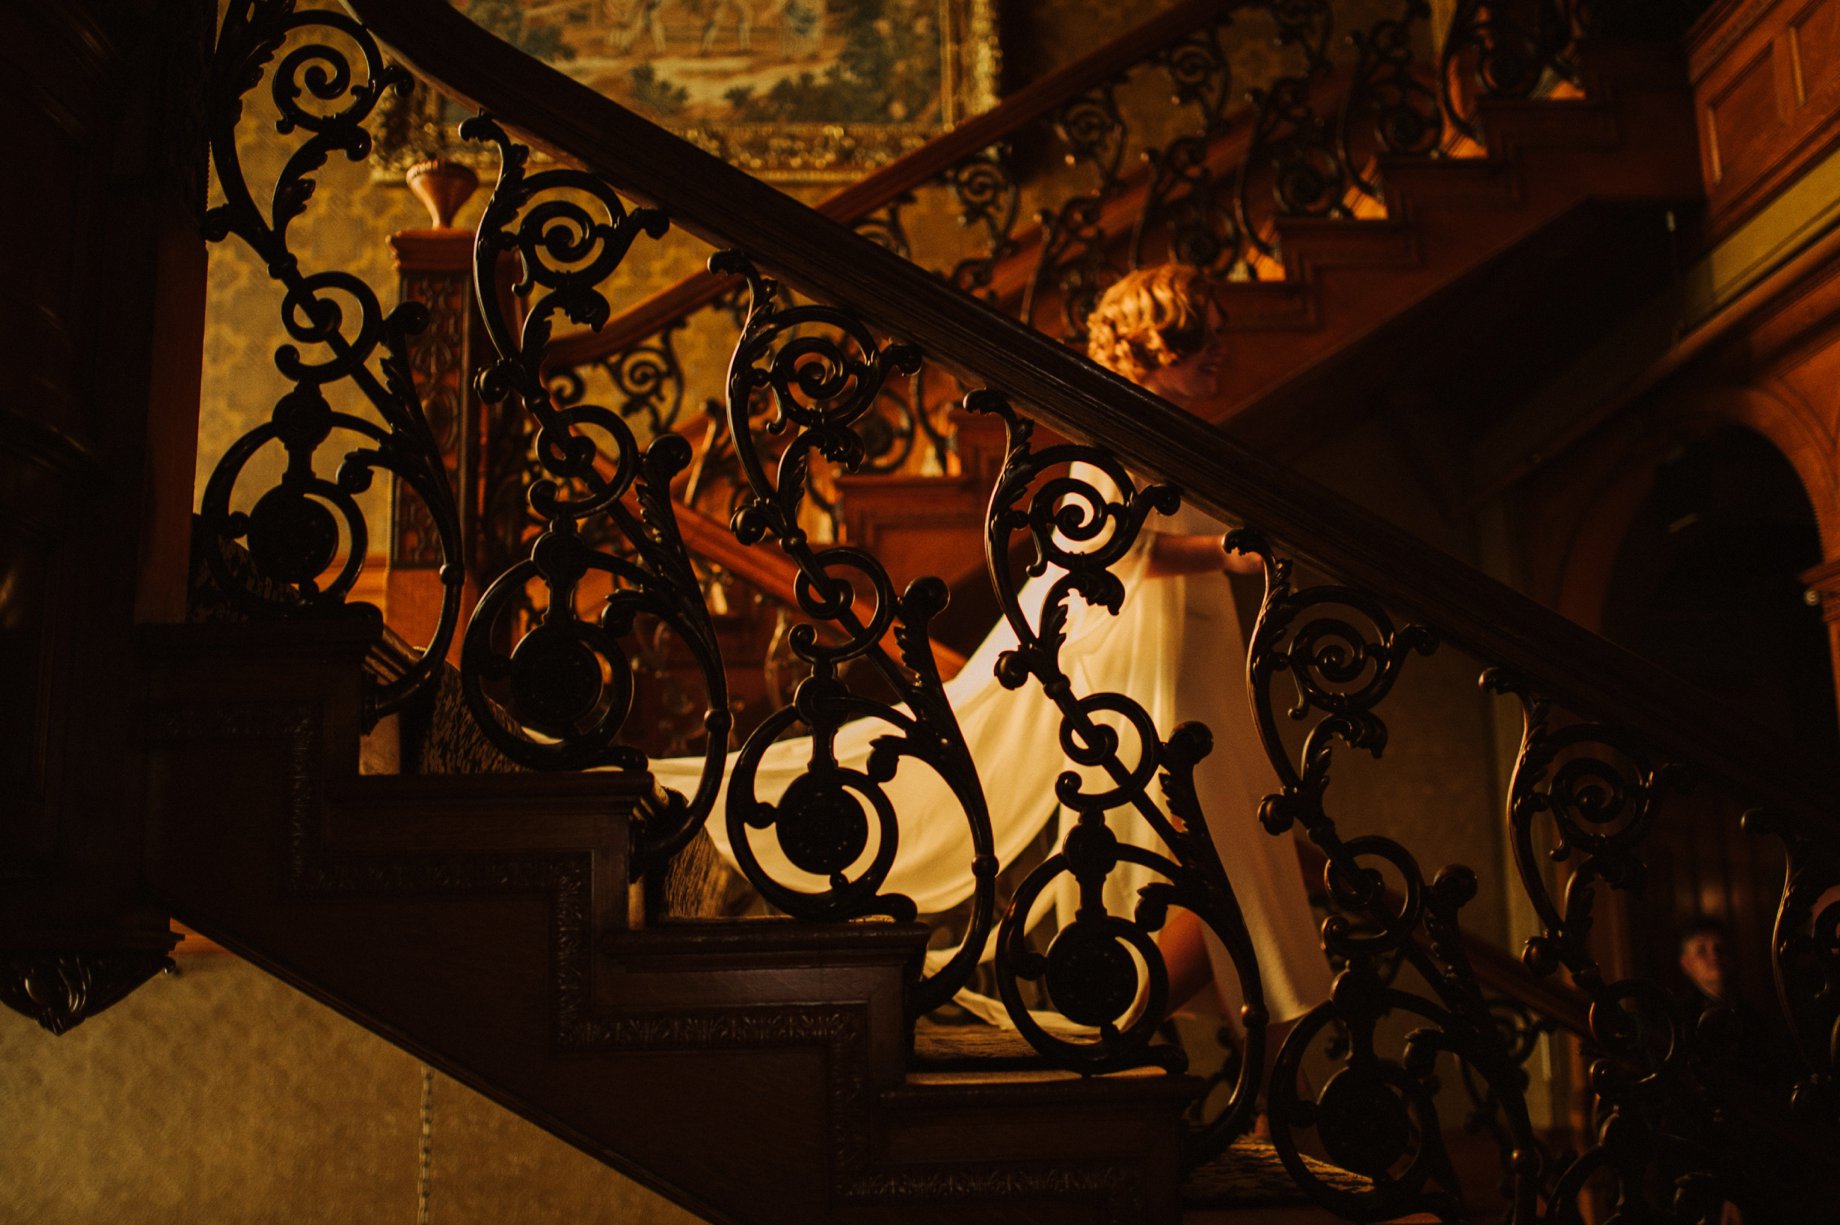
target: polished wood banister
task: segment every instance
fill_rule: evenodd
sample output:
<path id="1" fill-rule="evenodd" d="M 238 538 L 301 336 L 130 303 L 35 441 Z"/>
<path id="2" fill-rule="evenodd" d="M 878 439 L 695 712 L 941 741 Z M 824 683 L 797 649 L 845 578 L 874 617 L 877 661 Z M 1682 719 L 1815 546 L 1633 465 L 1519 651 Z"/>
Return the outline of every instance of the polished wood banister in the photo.
<path id="1" fill-rule="evenodd" d="M 1398 614 L 1434 625 L 1453 645 L 1526 678 L 1561 705 L 1639 734 L 1655 750 L 1727 784 L 1740 799 L 1830 820 L 1836 803 L 1835 767 L 1735 723 L 1724 707 L 1655 665 L 1599 637 L 1325 488 L 1246 449 L 1220 431 L 956 290 L 917 266 L 496 39 L 441 0 L 344 0 L 347 6 L 440 88 L 502 119 L 547 149 L 580 163 L 639 200 L 665 208 L 676 224 L 714 245 L 738 247 L 812 297 L 850 307 L 973 381 L 1026 398 L 1029 410 L 1063 433 L 1108 448 L 1137 468 L 1180 486 L 1203 509 L 1267 529 L 1300 556 L 1381 598 Z"/>
<path id="2" fill-rule="evenodd" d="M 720 566 L 751 586 L 785 604 L 796 605 L 795 587 L 799 574 L 798 565 L 777 550 L 754 548 L 742 545 L 723 522 L 681 502 L 673 508 L 679 531 L 690 554 Z"/>
<path id="3" fill-rule="evenodd" d="M 1036 120 L 1145 59 L 1151 53 L 1244 4 L 1247 0 L 1182 0 L 1087 55 L 1019 89 L 992 109 L 977 115 L 887 165 L 835 191 L 814 207 L 826 216 L 843 223 L 857 220 Z M 597 331 L 575 333 L 555 340 L 548 361 L 552 368 L 568 368 L 620 350 L 657 333 L 669 323 L 711 303 L 736 284 L 735 278 L 702 271 L 681 280 L 615 317 Z"/>

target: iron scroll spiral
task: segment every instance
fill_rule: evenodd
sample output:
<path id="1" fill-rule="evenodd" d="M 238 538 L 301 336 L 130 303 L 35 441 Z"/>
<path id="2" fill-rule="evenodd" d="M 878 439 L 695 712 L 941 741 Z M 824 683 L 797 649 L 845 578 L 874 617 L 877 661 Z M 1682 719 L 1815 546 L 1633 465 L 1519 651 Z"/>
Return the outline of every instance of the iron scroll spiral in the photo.
<path id="1" fill-rule="evenodd" d="M 1793 1092 L 1792 1105 L 1799 1116 L 1832 1125 L 1840 1123 L 1840 848 L 1821 822 L 1807 821 L 1785 812 L 1762 809 L 1744 814 L 1744 828 L 1753 834 L 1773 836 L 1783 842 L 1787 855 L 1784 886 L 1772 934 L 1772 965 L 1778 996 L 1806 1070 Z"/>
<path id="2" fill-rule="evenodd" d="M 1508 796 L 1508 833 L 1522 883 L 1542 930 L 1526 944 L 1522 960 L 1539 976 L 1564 968 L 1590 999 L 1589 1025 L 1599 1054 L 1590 1071 L 1598 1112 L 1588 1146 L 1552 1182 L 1548 1219 L 1564 1221 L 1580 1209 L 1593 1179 L 1609 1178 L 1620 1208 L 1633 1219 L 1717 1220 L 1718 1206 L 1741 1180 L 1730 1161 L 1738 1147 L 1728 1114 L 1718 1107 L 1698 1073 L 1717 1055 L 1724 1036 L 1715 1011 L 1705 1019 L 1690 1015 L 1680 999 L 1652 980 L 1607 979 L 1589 944 L 1597 896 L 1602 890 L 1639 891 L 1647 871 L 1642 852 L 1663 798 L 1686 787 L 1685 771 L 1669 763 L 1656 764 L 1637 740 L 1601 723 L 1558 721 L 1549 702 L 1503 671 L 1491 670 L 1481 678 L 1485 690 L 1518 698 L 1524 715 L 1523 738 Z M 1540 862 L 1572 862 L 1563 898 L 1555 897 Z M 1551 823 L 1553 850 L 1541 856 L 1534 831 L 1541 820 Z"/>
<path id="3" fill-rule="evenodd" d="M 307 213 L 319 170 L 336 154 L 356 162 L 368 156 L 372 142 L 366 124 L 388 91 L 407 89 L 406 72 L 385 63 L 376 41 L 355 20 L 337 12 L 297 12 L 284 0 L 236 0 L 225 11 L 211 66 L 208 106 L 211 160 L 225 200 L 205 213 L 201 229 L 209 242 L 236 236 L 261 258 L 284 292 L 280 313 L 289 341 L 275 351 L 276 367 L 294 386 L 277 401 L 269 420 L 235 440 L 207 478 L 199 518 L 225 545 L 246 547 L 257 583 L 242 579 L 224 548 L 205 552 L 214 581 L 229 599 L 253 616 L 378 615 L 375 607 L 347 604 L 367 555 L 370 532 L 358 500 L 380 471 L 391 473 L 424 505 L 438 545 L 442 599 L 438 618 L 418 661 L 390 681 L 366 680 L 366 716 L 373 721 L 400 708 L 436 679 L 458 620 L 464 572 L 456 498 L 412 372 L 408 343 L 427 326 L 428 311 L 409 301 L 386 313 L 371 286 L 345 271 L 304 271 L 290 244 L 291 227 Z M 266 77 L 280 135 L 303 137 L 279 172 L 266 210 L 258 203 L 237 147 L 247 97 Z M 285 457 L 282 475 L 247 508 L 237 510 L 239 486 L 257 455 L 278 446 Z M 327 391 L 336 386 L 352 388 L 377 418 L 333 406 Z M 324 475 L 321 456 L 337 450 L 335 439 L 346 445 L 331 476 Z"/>
<path id="4" fill-rule="evenodd" d="M 644 754 L 620 740 L 635 696 L 634 648 L 625 647 L 643 617 L 652 618 L 687 645 L 701 673 L 706 694 L 704 765 L 693 796 L 674 795 L 665 817 L 645 825 L 634 871 L 667 858 L 692 838 L 716 802 L 732 717 L 716 634 L 675 520 L 670 480 L 691 461 L 690 445 L 676 433 L 661 433 L 642 451 L 624 413 L 580 400 L 563 403 L 544 372 L 548 347 L 557 321 L 598 328 L 612 313 L 603 288 L 639 237 L 662 237 L 668 222 L 656 209 L 629 210 L 608 185 L 585 172 L 560 168 L 526 172 L 527 151 L 488 118 L 462 124 L 462 137 L 493 143 L 500 156 L 500 175 L 480 221 L 475 246 L 475 282 L 482 319 L 499 357 L 479 378 L 481 397 L 493 403 L 520 401 L 536 425 L 531 446 L 536 466 L 526 494 L 531 514 L 542 525 L 525 557 L 512 564 L 482 595 L 463 638 L 462 690 L 482 730 L 513 760 L 535 769 L 643 768 Z M 511 291 L 525 306 L 515 329 L 497 289 L 497 270 L 502 254 L 515 255 L 519 275 Z M 594 616 L 579 608 L 584 583 L 594 576 L 609 588 Z M 533 608 L 528 591 L 540 585 L 544 603 Z"/>
<path id="5" fill-rule="evenodd" d="M 777 285 L 736 252 L 711 257 L 711 270 L 743 276 L 751 292 L 747 320 L 730 365 L 727 389 L 728 432 L 749 494 L 731 519 L 735 535 L 746 546 L 770 539 L 798 566 L 797 606 L 811 620 L 792 627 L 787 644 L 811 668 L 789 704 L 768 717 L 742 744 L 730 777 L 726 818 L 732 852 L 742 871 L 768 901 L 796 917 L 821 921 L 880 914 L 912 919 L 914 901 L 882 890 L 899 856 L 901 817 L 885 788 L 906 761 L 938 776 L 948 787 L 970 832 L 973 889 L 970 919 L 958 949 L 908 993 L 909 1012 L 918 1015 L 948 1000 L 975 971 L 991 927 L 997 867 L 988 810 L 978 772 L 944 691 L 929 637 L 929 623 L 946 605 L 946 586 L 934 577 L 917 580 L 898 596 L 886 571 L 872 555 L 854 547 L 815 543 L 801 519 L 809 468 L 816 455 L 852 472 L 868 459 L 862 431 L 891 375 L 916 371 L 922 358 L 910 345 L 880 344 L 854 312 L 829 306 L 781 304 Z M 809 734 L 804 770 L 775 802 L 759 798 L 757 776 L 768 749 L 797 727 Z M 861 718 L 886 724 L 864 763 L 840 762 L 834 740 L 845 723 Z M 853 692 L 841 669 L 852 661 L 863 661 L 900 698 L 895 705 Z M 763 862 L 754 842 L 770 833 L 798 877 L 782 880 Z M 785 440 L 771 466 L 762 436 Z M 762 411 L 768 416 L 764 431 L 749 426 Z M 819 623 L 835 631 L 834 642 L 820 638 Z M 883 645 L 892 637 L 899 660 Z"/>
<path id="6" fill-rule="evenodd" d="M 619 416 L 643 422 L 648 436 L 656 436 L 678 428 L 686 396 L 685 377 L 676 346 L 676 335 L 686 327 L 686 319 L 670 319 L 658 333 L 588 363 L 617 398 Z M 585 401 L 589 394 L 589 382 L 580 368 L 564 368 L 547 373 L 553 402 L 563 410 Z"/>
<path id="7" fill-rule="evenodd" d="M 1446 127 L 1437 92 L 1415 54 L 1415 47 L 1425 40 L 1431 10 L 1425 0 L 1403 0 L 1400 17 L 1376 21 L 1369 29 L 1349 35 L 1358 53 L 1353 79 L 1338 121 L 1338 155 L 1354 189 L 1374 201 L 1382 200 L 1378 157 L 1434 157 L 1440 152 Z"/>
<path id="8" fill-rule="evenodd" d="M 1278 1052 L 1269 1092 L 1273 1140 L 1291 1177 L 1321 1206 L 1343 1217 L 1378 1220 L 1417 1210 L 1447 1215 L 1460 1210 L 1458 1184 L 1443 1141 L 1433 1089 L 1438 1060 L 1451 1055 L 1497 1107 L 1512 1220 L 1534 1220 L 1546 1162 L 1528 1114 L 1517 1045 L 1480 989 L 1462 943 L 1459 912 L 1476 894 L 1476 875 L 1461 865 L 1447 866 L 1428 882 L 1414 857 L 1391 837 L 1342 835 L 1326 808 L 1333 748 L 1338 744 L 1379 757 L 1387 744 L 1388 729 L 1377 708 L 1392 692 L 1409 657 L 1435 651 L 1438 637 L 1422 626 L 1397 627 L 1376 600 L 1355 588 L 1334 585 L 1293 589 L 1290 568 L 1255 531 L 1229 534 L 1227 547 L 1262 559 L 1267 588 L 1247 656 L 1254 720 L 1282 787 L 1262 805 L 1261 820 L 1272 835 L 1285 836 L 1298 824 L 1327 857 L 1324 881 L 1332 909 L 1322 928 L 1324 948 L 1345 966 L 1333 983 L 1330 999 L 1304 1015 Z M 1332 1159 L 1372 1180 L 1367 1190 L 1350 1191 L 1327 1184 L 1303 1161 L 1295 1133 L 1314 1129 Z M 1334 1026 L 1345 1034 L 1343 1063 L 1314 1094 L 1305 1091 L 1298 1075 L 1306 1052 Z M 1420 1019 L 1397 1057 L 1380 1053 L 1376 1023 L 1389 1014 Z M 1394 958 L 1412 966 L 1431 992 L 1409 991 L 1389 981 Z M 1286 721 L 1307 728 L 1293 751 L 1280 729 Z M 1290 701 L 1278 697 L 1280 677 L 1289 678 Z M 1388 873 L 1398 882 L 1395 893 L 1385 887 Z"/>
<path id="9" fill-rule="evenodd" d="M 982 251 L 958 259 L 946 277 L 959 290 L 993 300 L 997 294 L 992 289 L 1000 263 L 1019 248 L 1013 234 L 1020 207 L 1020 184 L 1015 173 L 1013 151 L 1008 143 L 998 143 L 945 171 L 939 178 L 951 188 L 962 228 L 983 232 Z"/>
<path id="10" fill-rule="evenodd" d="M 1525 100 L 1536 96 L 1550 79 L 1577 79 L 1576 41 L 1593 6 L 1581 0 L 1532 0 L 1527 4 L 1505 5 L 1479 0 L 1458 0 L 1444 41 L 1439 76 L 1441 110 L 1462 133 L 1479 141 L 1483 135 L 1474 96 Z"/>
<path id="11" fill-rule="evenodd" d="M 1349 171 L 1340 158 L 1332 120 L 1315 109 L 1312 95 L 1334 69 L 1329 50 L 1335 15 L 1326 0 L 1297 0 L 1271 9 L 1277 28 L 1275 43 L 1301 57 L 1301 69 L 1247 92 L 1255 110 L 1250 143 L 1240 166 L 1234 196 L 1237 230 L 1245 247 L 1242 268 L 1252 275 L 1256 257 L 1275 258 L 1280 254 L 1273 222 L 1277 216 L 1339 216 Z M 1257 197 L 1256 187 L 1269 188 L 1272 201 L 1269 211 Z"/>
<path id="12" fill-rule="evenodd" d="M 1097 448 L 1068 444 L 1033 450 L 1032 423 L 1017 416 L 1000 393 L 986 390 L 966 397 L 967 410 L 998 415 L 1005 423 L 1009 445 L 987 519 L 986 549 L 992 583 L 1019 645 L 998 657 L 997 679 L 1012 690 L 1034 681 L 1061 711 L 1060 749 L 1070 764 L 1098 771 L 1096 782 L 1069 768 L 1057 781 L 1055 800 L 1079 815 L 1058 851 L 1023 880 L 1004 915 L 995 955 L 999 990 L 1013 1022 L 1048 1059 L 1087 1074 L 1145 1065 L 1181 1068 L 1181 1051 L 1152 1043 L 1167 1006 L 1168 974 L 1154 939 L 1174 906 L 1194 912 L 1220 939 L 1237 970 L 1247 1046 L 1228 1103 L 1213 1120 L 1190 1133 L 1186 1156 L 1193 1162 L 1212 1156 L 1252 1123 L 1268 1018 L 1259 964 L 1244 919 L 1211 836 L 1194 783 L 1195 766 L 1212 750 L 1212 735 L 1204 725 L 1187 722 L 1163 739 L 1143 706 L 1122 693 L 1077 694 L 1061 663 L 1072 598 L 1117 613 L 1126 592 L 1112 568 L 1129 553 L 1151 512 L 1174 513 L 1180 500 L 1173 487 L 1138 485 L 1116 459 Z M 1071 878 L 1080 901 L 1074 917 L 1041 951 L 1030 940 L 1027 921 L 1038 898 L 1063 878 Z M 1025 533 L 1035 552 L 1027 572 L 1039 578 L 1058 568 L 1033 624 L 1024 609 L 1010 559 L 1015 535 Z M 1109 913 L 1103 894 L 1106 880 L 1123 864 L 1136 864 L 1162 878 L 1144 887 L 1131 916 Z M 1030 1013 L 1020 990 L 1023 981 L 1043 983 L 1056 1009 L 1088 1030 L 1088 1037 L 1051 1032 Z M 1160 854 L 1119 838 L 1108 822 L 1112 813 L 1133 813 L 1150 827 L 1170 853 Z M 1089 463 L 1118 491 L 1116 500 L 1064 468 Z M 1159 781 L 1167 809 L 1152 798 L 1151 787 Z"/>
<path id="13" fill-rule="evenodd" d="M 1108 237 L 1103 226 L 1105 204 L 1123 189 L 1121 170 L 1130 135 L 1116 98 L 1118 82 L 1113 80 L 1063 105 L 1054 115 L 1053 126 L 1068 164 L 1087 167 L 1097 180 L 1090 191 L 1065 199 L 1058 207 L 1039 210 L 1036 217 L 1041 230 L 1040 252 L 1022 298 L 1020 317 L 1026 323 L 1034 324 L 1038 300 L 1051 284 L 1060 294 L 1058 313 L 1069 341 L 1083 336 L 1085 322 L 1103 289 L 1117 274 L 1107 254 Z"/>
<path id="14" fill-rule="evenodd" d="M 1240 267 L 1242 240 L 1223 176 L 1210 163 L 1214 141 L 1227 130 L 1227 108 L 1233 99 L 1233 72 L 1218 26 L 1207 26 L 1155 57 L 1169 79 L 1174 104 L 1193 108 L 1197 122 L 1192 133 L 1172 139 L 1164 148 L 1147 150 L 1144 155 L 1153 172 L 1147 196 L 1131 235 L 1130 260 L 1133 267 L 1145 266 L 1148 235 L 1166 229 L 1168 258 L 1224 276 Z"/>

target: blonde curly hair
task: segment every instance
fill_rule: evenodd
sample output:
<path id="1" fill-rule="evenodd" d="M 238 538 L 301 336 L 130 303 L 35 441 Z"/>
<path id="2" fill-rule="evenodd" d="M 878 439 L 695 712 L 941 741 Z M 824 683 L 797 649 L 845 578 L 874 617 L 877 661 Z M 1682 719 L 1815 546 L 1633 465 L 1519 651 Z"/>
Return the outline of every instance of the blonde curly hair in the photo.
<path id="1" fill-rule="evenodd" d="M 1134 382 L 1143 382 L 1155 370 L 1171 366 L 1199 352 L 1206 341 L 1212 293 L 1201 269 L 1190 265 L 1171 263 L 1132 272 L 1107 289 L 1088 319 L 1088 355 L 1093 361 Z"/>

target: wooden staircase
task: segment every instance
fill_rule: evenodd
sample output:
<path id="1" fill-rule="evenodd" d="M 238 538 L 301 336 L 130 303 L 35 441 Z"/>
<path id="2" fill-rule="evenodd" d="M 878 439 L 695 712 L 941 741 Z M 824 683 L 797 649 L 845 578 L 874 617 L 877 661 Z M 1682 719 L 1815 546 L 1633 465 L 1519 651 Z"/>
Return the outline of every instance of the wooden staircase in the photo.
<path id="1" fill-rule="evenodd" d="M 1201 1085 L 1193 1077 L 1145 1073 L 1084 1078 L 1005 1057 L 980 1061 L 937 1032 L 918 1040 L 905 996 L 929 934 L 921 924 L 732 922 L 663 913 L 631 879 L 633 837 L 657 811 L 649 777 L 638 773 L 446 775 L 366 772 L 364 671 L 379 630 L 362 616 L 284 622 L 154 626 L 139 638 L 145 690 L 136 694 L 146 775 L 143 883 L 150 902 L 577 1146 L 716 1220 L 741 1222 L 1173 1222 L 1184 1218 L 1183 1117 Z M 1603 52 L 1584 101 L 1483 106 L 1488 157 L 1384 165 L 1387 220 L 1282 222 L 1287 279 L 1229 287 L 1231 383 L 1218 412 L 1254 436 L 1264 420 L 1321 428 L 1302 408 L 1419 368 L 1462 333 L 1477 287 L 1509 266 L 1541 264 L 1540 242 L 1601 242 L 1694 192 L 1689 127 L 1669 127 L 1685 94 L 1664 63 Z M 1399 564 L 1406 614 L 1413 596 L 1494 658 L 1529 672 L 1579 642 L 1503 593 L 1488 593 L 1513 616 L 1492 617 L 1470 581 L 1374 526 L 1363 536 L 1336 528 L 1350 513 L 1326 494 L 1286 520 L 1297 486 L 1226 449 L 1251 472 L 1252 505 L 1373 586 L 1376 569 Z M 919 339 L 994 382 L 1006 351 L 1054 377 L 1038 380 L 1049 420 L 1116 429 L 1093 405 L 1117 402 L 1162 426 L 1166 465 L 1209 499 L 1233 484 L 1190 420 L 1043 347 L 1037 337 L 982 328 L 917 284 L 869 264 L 919 306 Z M 1258 1182 L 1272 1151 L 1245 1141 L 1189 1180 L 1193 1222 L 1321 1220 L 1318 1209 L 1274 1202 Z M 1656 692 L 1664 748 L 1673 718 L 1716 738 L 1717 725 L 1652 677 L 1593 642 L 1612 667 L 1584 668 L 1572 692 L 1634 704 Z M 896 527 L 912 525 L 913 490 L 894 486 L 884 518 L 862 520 L 902 582 Z M 847 260 L 812 261 L 817 289 L 861 306 L 874 279 Z M 570 129 L 564 98 L 550 118 L 564 148 L 619 138 Z M 1511 316 L 1483 312 L 1480 335 L 1512 348 Z M 729 223 L 718 181 L 702 206 L 710 233 Z M 795 217 L 766 210 L 761 234 L 796 240 Z M 1739 739 L 1723 752 L 1763 771 L 1772 759 Z M 954 544 L 933 538 L 908 550 L 915 566 Z M 629 151 L 644 175 L 665 173 L 639 140 Z M 483 73 L 516 101 L 519 73 Z M 1795 772 L 1777 771 L 1782 790 L 1799 801 Z"/>
<path id="2" fill-rule="evenodd" d="M 1582 47 L 1583 96 L 1526 101 L 1478 100 L 1484 155 L 1433 159 L 1385 157 L 1377 165 L 1386 211 L 1385 219 L 1281 219 L 1277 224 L 1286 275 L 1280 282 L 1228 282 L 1220 295 L 1227 318 L 1221 391 L 1209 414 L 1249 444 L 1281 456 L 1383 404 L 1389 391 L 1425 387 L 1429 370 L 1438 389 L 1497 404 L 1671 276 L 1670 215 L 1695 209 L 1702 192 L 1684 68 L 1673 48 L 1590 45 Z"/>
<path id="3" fill-rule="evenodd" d="M 229 624 L 162 627 L 145 635 L 149 784 L 147 884 L 173 916 L 564 1139 L 712 1219 L 758 1225 L 809 1221 L 1171 1223 L 1181 1215 L 1181 1118 L 1200 1082 L 1155 1071 L 1089 1078 L 1047 1069 L 1029 1058 L 971 1053 L 936 1026 L 916 1050 L 903 987 L 928 935 L 924 926 L 887 921 L 814 928 L 785 921 L 649 920 L 627 875 L 628 831 L 651 801 L 648 778 L 630 774 L 367 775 L 360 770 L 360 679 L 375 629 L 358 620 L 315 625 Z M 1284 1181 L 1270 1146 L 1244 1141 L 1197 1181 L 1198 1194 L 1247 1221 L 1291 1219 L 1300 1198 Z"/>
<path id="4" fill-rule="evenodd" d="M 1581 84 L 1562 98 L 1475 101 L 1482 143 L 1467 142 L 1456 156 L 1375 158 L 1384 217 L 1280 217 L 1272 224 L 1281 262 L 1273 279 L 1224 281 L 1217 289 L 1226 319 L 1219 396 L 1198 411 L 1265 455 L 1288 461 L 1400 400 L 1462 405 L 1481 429 L 1477 405 L 1508 403 L 1674 275 L 1673 228 L 1696 210 L 1703 192 L 1685 68 L 1678 48 L 1646 45 L 1581 46 Z M 842 477 L 844 535 L 883 558 L 898 586 L 925 573 L 945 578 L 957 596 L 979 597 L 984 501 L 991 484 L 986 422 L 957 414 L 963 470 L 951 475 Z M 1031 229 L 993 273 L 997 302 L 1012 313 L 1020 304 L 1041 236 Z M 1108 205 L 1111 246 L 1121 254 L 1148 187 L 1140 175 L 1130 192 Z M 965 629 L 947 638 L 962 650 L 977 642 L 989 620 L 981 603 Z M 586 334 L 558 346 L 565 364 L 595 349 Z M 693 302 L 701 276 L 659 297 Z M 1037 319 L 1058 319 L 1058 301 L 1051 292 L 1034 309 Z M 628 331 L 618 319 L 605 329 L 609 344 Z M 1226 141 L 1243 152 L 1243 132 Z"/>
<path id="5" fill-rule="evenodd" d="M 701 1212 L 736 1221 L 1316 1221 L 1322 1216 L 1290 1187 L 1269 1148 L 1247 1140 L 1185 1181 L 1177 1160 L 1182 1115 L 1198 1087 L 1193 1078 L 1146 1075 L 1083 1079 L 1034 1067 L 1029 1053 L 968 1053 L 936 1027 L 917 1044 L 900 988 L 926 940 L 923 927 L 866 922 L 839 930 L 651 916 L 624 888 L 627 821 L 644 821 L 644 785 L 615 777 L 494 779 L 486 789 L 445 778 L 359 779 L 351 746 L 327 764 L 319 866 L 279 904 L 229 858 L 213 862 L 193 844 L 158 871 L 176 914 L 560 1136 Z M 1697 198 L 1700 175 L 1677 53 L 1609 47 L 1589 49 L 1582 97 L 1480 104 L 1481 156 L 1382 159 L 1383 219 L 1279 219 L 1283 278 L 1222 285 L 1228 325 L 1222 390 L 1209 415 L 1267 452 L 1281 455 L 1383 403 L 1388 386 L 1436 364 L 1451 379 L 1495 377 L 1551 301 L 1586 301 L 1579 330 L 1617 307 L 1613 286 L 1650 285 L 1667 270 L 1657 259 L 1663 215 Z M 991 621 L 981 603 L 983 519 L 1000 452 L 985 420 L 960 419 L 960 472 L 944 476 L 843 477 L 845 536 L 884 563 L 898 587 L 925 573 L 945 577 L 966 620 L 946 642 L 968 649 Z M 792 577 L 694 512 L 683 514 L 692 547 L 786 600 Z M 240 855 L 274 862 L 303 844 L 298 817 L 277 817 L 265 838 L 250 834 Z M 1035 244 L 1025 240 L 994 281 L 1012 307 Z M 206 798 L 176 791 L 166 808 L 199 838 Z M 694 1102 L 690 1110 L 627 1118 L 621 1100 Z M 1590 284 L 1541 280 L 1552 263 L 1591 270 Z M 384 931 L 417 931 L 424 939 L 378 950 Z M 226 878 L 247 884 L 246 897 L 211 898 Z M 354 900 L 355 881 L 368 876 L 378 897 Z M 450 832 L 439 853 L 421 830 Z M 173 690 L 196 696 L 196 676 Z M 358 832 L 384 821 L 392 834 Z"/>

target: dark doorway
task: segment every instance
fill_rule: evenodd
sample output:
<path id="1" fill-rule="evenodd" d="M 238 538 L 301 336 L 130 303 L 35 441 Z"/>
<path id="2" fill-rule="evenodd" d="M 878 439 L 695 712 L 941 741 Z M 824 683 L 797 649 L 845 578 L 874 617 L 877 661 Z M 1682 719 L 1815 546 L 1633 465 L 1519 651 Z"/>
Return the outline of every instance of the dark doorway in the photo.
<path id="1" fill-rule="evenodd" d="M 1728 426 L 1685 446 L 1658 469 L 1653 492 L 1632 523 L 1613 572 L 1603 623 L 1608 636 L 1640 652 L 1717 698 L 1737 718 L 1820 756 L 1840 752 L 1832 661 L 1820 609 L 1808 603 L 1799 576 L 1823 560 L 1813 509 L 1791 465 L 1770 443 L 1751 431 Z M 1679 931 L 1698 916 L 1725 922 L 1735 937 L 1741 998 L 1770 1011 L 1769 934 L 1782 881 L 1780 850 L 1774 842 L 1742 833 L 1737 826 L 1743 800 L 1704 789 L 1667 805 L 1652 837 L 1647 902 L 1631 909 L 1639 918 L 1632 931 L 1638 971 L 1687 987 L 1676 966 Z"/>

